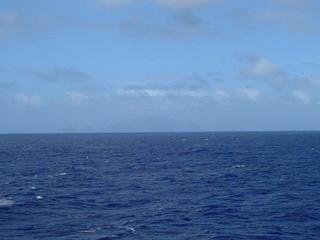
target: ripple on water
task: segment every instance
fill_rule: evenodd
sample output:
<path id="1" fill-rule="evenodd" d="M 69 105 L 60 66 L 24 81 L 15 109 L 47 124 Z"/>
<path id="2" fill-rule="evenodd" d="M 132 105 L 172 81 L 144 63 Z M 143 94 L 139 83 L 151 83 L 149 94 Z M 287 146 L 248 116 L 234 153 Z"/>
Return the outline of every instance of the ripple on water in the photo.
<path id="1" fill-rule="evenodd" d="M 0 200 L 0 208 L 3 207 L 9 207 L 15 204 L 16 203 L 12 200 L 7 199 L 3 198 L 1 199 Z"/>

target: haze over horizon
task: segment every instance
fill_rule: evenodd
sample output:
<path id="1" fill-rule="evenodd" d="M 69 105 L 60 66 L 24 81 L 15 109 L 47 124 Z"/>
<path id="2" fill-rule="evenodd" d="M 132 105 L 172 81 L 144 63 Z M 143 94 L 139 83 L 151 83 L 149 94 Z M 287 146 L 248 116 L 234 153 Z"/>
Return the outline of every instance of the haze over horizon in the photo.
<path id="1" fill-rule="evenodd" d="M 315 0 L 263 0 L 259 1 L 211 0 L 75 0 L 38 1 L 3 0 L 0 5 L 0 133 L 124 132 L 214 131 L 320 130 L 320 46 L 320 2 Z"/>

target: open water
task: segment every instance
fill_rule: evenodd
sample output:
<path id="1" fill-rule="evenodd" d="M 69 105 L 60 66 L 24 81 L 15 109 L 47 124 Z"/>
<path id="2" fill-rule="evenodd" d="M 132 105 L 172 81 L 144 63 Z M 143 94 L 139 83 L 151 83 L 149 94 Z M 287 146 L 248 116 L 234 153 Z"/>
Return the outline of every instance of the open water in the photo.
<path id="1" fill-rule="evenodd" d="M 0 240 L 32 240 L 41 239 L 54 240 L 109 240 L 113 239 L 166 240 L 185 240 L 190 239 L 201 240 L 214 239 L 229 240 L 256 239 L 303 240 L 320 239 L 320 132 L 275 132 L 255 133 L 182 133 L 136 134 L 12 135 L 0 135 Z"/>

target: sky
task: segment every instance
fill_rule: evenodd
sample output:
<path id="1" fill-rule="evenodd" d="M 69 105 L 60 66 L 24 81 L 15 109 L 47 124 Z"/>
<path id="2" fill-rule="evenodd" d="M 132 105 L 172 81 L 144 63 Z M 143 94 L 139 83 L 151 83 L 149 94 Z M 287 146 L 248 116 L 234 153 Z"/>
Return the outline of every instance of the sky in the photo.
<path id="1" fill-rule="evenodd" d="M 320 130 L 320 1 L 313 0 L 100 0 L 0 0 L 0 133 L 130 132 L 213 131 L 266 131 L 289 130 Z"/>

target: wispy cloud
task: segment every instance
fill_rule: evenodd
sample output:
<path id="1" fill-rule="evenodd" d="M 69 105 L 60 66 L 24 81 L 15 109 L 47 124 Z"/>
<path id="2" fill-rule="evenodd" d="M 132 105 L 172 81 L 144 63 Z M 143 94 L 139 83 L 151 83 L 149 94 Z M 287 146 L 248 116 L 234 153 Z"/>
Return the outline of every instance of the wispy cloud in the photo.
<path id="1" fill-rule="evenodd" d="M 136 2 L 140 2 L 142 1 L 132 0 L 97 0 L 96 2 L 101 5 L 107 7 L 111 8 L 115 7 L 119 7 L 128 6 L 126 5 L 132 4 Z"/>
<path id="2" fill-rule="evenodd" d="M 118 94 L 123 94 L 127 95 L 136 96 L 141 97 L 139 96 L 156 97 L 168 97 L 172 96 L 173 97 L 177 96 L 184 97 L 192 97 L 194 98 L 207 96 L 207 92 L 204 90 L 195 89 L 197 90 L 176 89 L 163 89 L 149 88 L 146 88 L 142 89 L 121 89 Z"/>
<path id="3" fill-rule="evenodd" d="M 102 6 L 109 8 L 112 7 L 112 8 L 116 7 L 121 10 L 125 7 L 134 5 L 135 7 L 132 11 L 128 11 L 125 16 L 117 19 L 110 25 L 110 22 L 108 25 L 120 31 L 134 37 L 150 37 L 159 38 L 163 37 L 168 38 L 199 37 L 207 37 L 205 36 L 217 37 L 224 34 L 224 32 L 217 28 L 216 24 L 212 24 L 202 17 L 195 11 L 198 7 L 220 2 L 219 0 L 184 0 L 186 1 L 178 0 L 123 0 L 119 1 L 109 0 L 98 0 L 97 2 Z M 164 11 L 155 11 L 156 14 L 151 14 L 145 11 L 143 7 L 150 4 Z M 135 13 L 135 11 L 138 7 L 139 11 Z"/>
<path id="4" fill-rule="evenodd" d="M 98 3 L 106 7 L 122 7 L 127 6 L 132 4 L 136 4 L 149 3 L 175 10 L 187 9 L 191 9 L 207 5 L 207 4 L 220 2 L 222 0 L 97 0 Z"/>
<path id="5" fill-rule="evenodd" d="M 266 77 L 275 76 L 281 74 L 281 72 L 277 65 L 272 62 L 269 60 L 260 56 L 252 56 L 248 58 L 246 65 L 240 70 L 241 74 L 245 77 Z"/>
<path id="6" fill-rule="evenodd" d="M 210 21 L 207 25 L 207 31 L 217 33 L 221 36 L 228 36 L 237 34 L 241 34 L 245 31 L 274 30 L 287 31 L 291 32 L 320 33 L 319 28 L 320 24 L 316 19 L 320 8 L 319 2 L 312 0 L 271 0 L 253 1 L 245 0 L 238 4 L 232 1 L 222 0 L 132 0 L 98 0 L 97 2 L 102 6 L 109 8 L 112 7 L 122 7 L 150 4 L 167 9 L 172 13 L 176 14 L 180 12 L 187 12 L 194 15 L 198 8 L 203 7 L 207 8 L 213 6 Z M 155 29 L 154 32 L 167 32 L 177 31 L 175 24 L 161 25 L 151 24 L 149 20 L 144 21 L 140 20 L 131 25 L 127 24 L 134 32 L 138 27 L 143 28 L 145 33 L 150 32 L 150 28 Z M 251 6 L 250 9 L 242 6 Z M 132 21 L 135 19 L 129 18 L 128 21 Z M 214 31 L 211 27 L 216 25 Z M 223 11 L 223 15 L 219 14 Z M 182 24 L 180 26 L 186 26 Z"/>
<path id="7" fill-rule="evenodd" d="M 29 38 L 33 36 L 38 35 L 45 33 L 54 29 L 58 29 L 66 26 L 64 18 L 58 17 L 40 17 L 30 16 L 18 11 L 7 11 L 1 12 L 0 10 L 0 42 L 5 42 L 5 41 Z"/>
<path id="8" fill-rule="evenodd" d="M 16 94 L 18 95 L 15 95 L 14 99 L 19 105 L 26 106 L 41 106 L 43 103 L 43 99 L 41 97 L 34 95 L 20 94 Z"/>
<path id="9" fill-rule="evenodd" d="M 68 93 L 67 91 L 64 98 L 66 103 L 69 104 L 73 105 L 74 104 L 80 104 L 88 102 L 92 100 L 92 98 L 86 94 L 79 92 L 73 92 L 69 91 Z"/>
<path id="10" fill-rule="evenodd" d="M 173 13 L 163 19 L 156 19 L 152 18 L 147 20 L 139 17 L 133 16 L 127 18 L 119 21 L 115 27 L 127 34 L 131 36 L 138 37 L 153 37 L 158 38 L 162 37 L 169 38 L 197 37 L 203 37 L 210 36 L 215 37 L 220 35 L 223 33 L 210 26 L 205 20 L 193 13 L 189 12 L 182 11 L 182 12 Z"/>
<path id="11" fill-rule="evenodd" d="M 256 88 L 241 87 L 237 88 L 231 88 L 229 87 L 225 89 L 214 86 L 207 84 L 191 87 L 192 86 L 187 84 L 184 86 L 179 84 L 163 85 L 133 84 L 129 84 L 117 90 L 117 95 L 121 97 L 130 97 L 141 98 L 145 97 L 152 98 L 157 98 L 165 100 L 171 100 L 175 101 L 178 99 L 184 99 L 189 98 L 194 100 L 195 102 L 204 100 L 207 104 L 210 102 L 234 104 L 237 104 L 243 102 L 256 102 L 260 100 L 263 96 L 262 91 Z"/>
<path id="12" fill-rule="evenodd" d="M 155 17 L 142 8 L 135 14 L 134 10 L 127 11 L 125 15 L 120 15 L 112 21 L 108 20 L 99 21 L 95 20 L 82 19 L 81 17 L 69 18 L 54 15 L 45 17 L 41 16 L 32 16 L 15 10 L 11 11 L 0 12 L 0 42 L 15 39 L 23 39 L 27 37 L 39 35 L 54 30 L 63 28 L 92 30 L 105 31 L 112 29 L 116 29 L 135 36 L 160 37 L 158 36 L 173 37 L 186 37 L 203 36 L 212 38 L 216 37 L 233 38 L 236 34 L 241 35 L 244 31 L 277 29 L 290 31 L 320 33 L 320 22 L 314 18 L 318 17 L 319 5 L 316 1 L 288 1 L 284 0 L 243 1 L 247 4 L 236 4 L 226 0 L 94 0 L 93 3 L 106 8 L 115 7 L 120 7 L 122 8 L 133 5 L 152 5 L 162 9 L 164 11 L 156 12 Z M 201 10 L 209 7 L 213 10 L 210 17 L 201 14 Z M 243 7 L 248 5 L 253 5 L 249 10 Z M 203 7 L 198 11 L 198 7 Z"/>
<path id="13" fill-rule="evenodd" d="M 163 97 L 177 96 L 194 97 L 203 97 L 207 96 L 211 89 L 213 84 L 223 81 L 220 75 L 218 72 L 208 72 L 206 73 L 196 73 L 187 75 L 166 77 L 155 82 L 153 81 L 149 81 L 134 83 L 128 83 L 122 86 L 118 91 L 119 94 L 123 94 L 135 96 Z M 150 78 L 152 79 L 152 75 Z"/>
<path id="14" fill-rule="evenodd" d="M 178 9 L 176 10 L 183 9 L 191 9 L 207 5 L 207 4 L 221 2 L 218 0 L 155 0 L 153 1 L 161 6 L 163 6 L 172 9 Z"/>
<path id="15" fill-rule="evenodd" d="M 241 88 L 236 91 L 236 94 L 243 98 L 247 99 L 254 102 L 258 100 L 260 98 L 261 94 L 261 93 L 258 89 L 246 88 Z"/>
<path id="16" fill-rule="evenodd" d="M 214 99 L 218 101 L 227 101 L 229 100 L 231 96 L 230 93 L 227 92 L 223 90 L 217 89 L 219 90 L 214 91 L 213 96 Z"/>
<path id="17" fill-rule="evenodd" d="M 309 104 L 311 101 L 311 100 L 307 93 L 306 93 L 302 91 L 294 91 L 293 93 L 292 91 L 292 96 L 296 99 L 300 101 L 305 104 Z"/>
<path id="18" fill-rule="evenodd" d="M 229 17 L 229 20 L 235 25 L 242 26 L 242 31 L 247 31 L 251 29 L 258 31 L 275 30 L 298 33 L 320 33 L 319 28 L 320 24 L 317 20 L 320 6 L 318 1 L 310 0 L 273 0 L 251 1 L 244 0 L 242 6 L 246 6 L 250 5 L 253 9 L 249 10 L 240 6 L 230 8 L 232 13 Z"/>
<path id="19" fill-rule="evenodd" d="M 245 79 L 250 79 L 260 80 L 264 82 L 273 88 L 278 90 L 299 89 L 319 89 L 320 85 L 317 78 L 312 77 L 308 76 L 302 76 L 288 72 L 270 60 L 260 56 L 254 57 L 249 57 L 247 61 L 244 66 L 240 70 L 240 78 Z"/>
<path id="20" fill-rule="evenodd" d="M 87 81 L 91 79 L 90 75 L 82 71 L 76 70 L 72 68 L 60 67 L 56 67 L 49 69 L 46 71 L 36 72 L 35 75 L 39 80 L 42 80 L 52 82 L 58 82 L 77 83 L 82 83 Z"/>
<path id="21" fill-rule="evenodd" d="M 187 84 L 184 86 L 179 83 L 175 83 L 170 85 L 146 84 L 129 84 L 118 90 L 118 94 L 123 95 L 127 95 L 139 97 L 141 96 L 150 97 L 173 97 L 178 96 L 183 97 L 203 97 L 207 95 L 207 90 L 204 88 L 197 86 L 195 88 L 191 88 L 190 85 Z"/>

